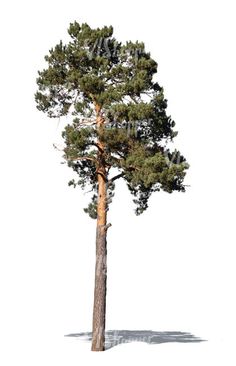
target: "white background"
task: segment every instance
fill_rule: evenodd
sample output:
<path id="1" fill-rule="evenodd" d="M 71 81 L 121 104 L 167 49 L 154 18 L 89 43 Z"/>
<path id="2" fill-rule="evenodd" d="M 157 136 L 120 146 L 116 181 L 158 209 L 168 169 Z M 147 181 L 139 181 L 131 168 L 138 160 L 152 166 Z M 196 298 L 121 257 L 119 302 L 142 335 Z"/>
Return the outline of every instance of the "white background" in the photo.
<path id="1" fill-rule="evenodd" d="M 235 18 L 234 1 L 119 1 L 41 1 L 36 2 L 28 1 L 2 1 L 0 33 L 1 39 L 0 93 L 1 109 L 1 241 L 0 258 L 1 298 L 0 325 L 2 365 L 67 366 L 83 364 L 114 365 L 126 364 L 149 365 L 235 365 L 235 268 L 235 123 L 235 66 Z M 187 158 L 191 166 L 185 182 L 191 186 L 185 194 L 157 193 L 151 198 L 149 210 L 139 217 L 134 216 L 132 199 L 123 184 L 119 182 L 116 196 L 109 212 L 111 225 L 108 238 L 108 272 L 107 329 L 170 331 L 188 331 L 209 341 L 196 344 L 171 343 L 156 345 L 133 343 L 118 346 L 100 354 L 90 352 L 90 345 L 75 338 L 65 338 L 64 334 L 91 331 L 95 250 L 95 223 L 81 210 L 86 206 L 87 196 L 81 190 L 68 187 L 66 182 L 74 176 L 68 167 L 61 165 L 61 154 L 53 149 L 52 144 L 59 141 L 63 122 L 52 120 L 36 110 L 34 99 L 37 71 L 44 67 L 44 55 L 61 39 L 68 40 L 66 29 L 75 20 L 94 26 L 113 25 L 115 37 L 119 40 L 143 40 L 152 56 L 159 63 L 158 78 L 168 100 L 168 111 L 176 122 L 176 128 L 179 132 L 175 145 Z"/>

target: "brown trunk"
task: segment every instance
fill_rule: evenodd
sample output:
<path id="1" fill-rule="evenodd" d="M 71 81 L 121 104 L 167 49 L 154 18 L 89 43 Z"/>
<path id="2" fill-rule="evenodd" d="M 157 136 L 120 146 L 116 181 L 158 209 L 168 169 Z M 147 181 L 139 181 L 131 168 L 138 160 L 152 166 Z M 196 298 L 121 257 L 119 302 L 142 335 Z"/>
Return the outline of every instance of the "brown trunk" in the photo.
<path id="1" fill-rule="evenodd" d="M 97 170 L 98 190 L 97 215 L 96 247 L 96 259 L 95 278 L 94 299 L 93 316 L 92 351 L 105 351 L 105 328 L 106 306 L 106 290 L 107 268 L 107 251 L 106 240 L 107 228 L 106 224 L 107 218 L 107 202 L 106 198 L 107 194 L 106 177 L 106 171 L 104 155 L 104 146 L 99 140 L 97 143 L 99 147 L 98 156 L 99 166 Z M 99 106 L 96 106 L 97 116 L 97 121 L 98 129 L 102 129 L 104 121 L 100 115 L 100 110 Z"/>

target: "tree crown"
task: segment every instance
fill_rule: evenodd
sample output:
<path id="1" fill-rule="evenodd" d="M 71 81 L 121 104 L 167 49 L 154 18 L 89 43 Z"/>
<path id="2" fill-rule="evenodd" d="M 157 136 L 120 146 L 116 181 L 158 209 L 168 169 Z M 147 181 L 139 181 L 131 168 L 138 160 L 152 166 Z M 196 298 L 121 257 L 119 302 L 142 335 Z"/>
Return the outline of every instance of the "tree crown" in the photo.
<path id="1" fill-rule="evenodd" d="M 157 64 L 146 51 L 143 43 L 130 41 L 123 44 L 113 37 L 113 27 L 106 27 L 93 29 L 88 25 L 75 22 L 70 24 L 68 32 L 72 40 L 67 44 L 59 43 L 45 57 L 48 67 L 40 72 L 37 79 L 38 89 L 35 96 L 38 109 L 46 113 L 52 118 L 70 115 L 72 122 L 66 126 L 62 134 L 65 143 L 64 156 L 68 165 L 80 176 L 78 181 L 73 180 L 68 183 L 74 186 L 79 185 L 83 188 L 90 185 L 94 193 L 90 204 L 85 210 L 92 218 L 96 218 L 97 186 L 97 175 L 102 164 L 104 168 L 103 174 L 107 183 L 109 204 L 114 193 L 115 181 L 121 177 L 125 180 L 137 206 L 136 213 L 140 215 L 148 206 L 148 199 L 152 193 L 161 189 L 170 193 L 174 191 L 186 191 L 183 182 L 188 166 L 185 158 L 176 150 L 170 151 L 168 144 L 178 134 L 173 129 L 175 124 L 171 117 L 167 115 L 167 101 L 164 96 L 163 88 L 154 79 L 157 72 Z M 115 167 L 117 174 L 110 177 Z"/>

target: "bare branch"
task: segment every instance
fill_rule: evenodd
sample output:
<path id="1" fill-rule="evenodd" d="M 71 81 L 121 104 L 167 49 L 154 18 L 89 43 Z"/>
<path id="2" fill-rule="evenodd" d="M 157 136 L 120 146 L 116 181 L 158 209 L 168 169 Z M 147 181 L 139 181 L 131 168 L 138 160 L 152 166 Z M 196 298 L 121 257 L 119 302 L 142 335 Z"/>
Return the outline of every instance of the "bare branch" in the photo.
<path id="1" fill-rule="evenodd" d="M 124 157 L 119 151 L 117 151 L 114 153 L 118 155 L 123 159 L 125 159 L 125 155 Z M 118 160 L 120 159 L 115 158 L 117 157 L 112 156 L 112 158 L 114 158 Z"/>
<path id="2" fill-rule="evenodd" d="M 138 104 L 138 101 L 135 99 L 136 98 L 130 95 L 129 96 L 134 103 L 137 104 Z"/>
<path id="3" fill-rule="evenodd" d="M 114 182 L 116 180 L 122 177 L 125 173 L 123 172 L 111 178 L 108 182 L 108 184 L 110 184 Z"/>
<path id="4" fill-rule="evenodd" d="M 97 160 L 94 158 L 86 156 L 81 156 L 77 157 L 72 159 L 73 158 L 66 159 L 68 158 L 64 158 L 69 161 L 85 160 L 87 160 L 95 162 L 97 165 Z"/>
<path id="5" fill-rule="evenodd" d="M 107 231 L 109 227 L 113 226 L 111 225 L 113 224 L 109 223 L 108 224 L 104 226 L 104 229 Z"/>
<path id="6" fill-rule="evenodd" d="M 58 151 L 64 151 L 64 149 L 62 148 L 63 149 L 59 148 L 54 142 L 53 147 Z"/>
<path id="7" fill-rule="evenodd" d="M 141 92 L 141 94 L 144 94 L 151 98 L 153 97 L 153 94 L 152 93 L 148 93 L 147 91 L 145 92 Z"/>
<path id="8" fill-rule="evenodd" d="M 108 184 L 111 184 L 112 183 L 116 180 L 124 176 L 125 174 L 125 172 L 121 172 L 123 173 L 120 173 L 113 177 L 108 181 Z M 141 171 L 141 169 L 133 166 L 130 166 L 125 169 L 130 170 L 134 170 Z"/>
<path id="9" fill-rule="evenodd" d="M 95 191 L 94 190 L 92 187 L 91 189 L 85 192 L 84 195 L 88 193 Z"/>
<path id="10" fill-rule="evenodd" d="M 103 150 L 97 143 L 94 142 L 90 142 L 92 143 L 88 143 L 90 144 L 88 145 L 95 146 L 97 147 L 99 151 L 103 153 L 104 152 L 104 148 Z"/>
<path id="11" fill-rule="evenodd" d="M 94 118 L 90 118 L 86 119 L 85 118 L 81 119 L 78 123 L 78 128 L 84 127 L 87 126 L 92 126 L 96 125 L 96 119 Z"/>

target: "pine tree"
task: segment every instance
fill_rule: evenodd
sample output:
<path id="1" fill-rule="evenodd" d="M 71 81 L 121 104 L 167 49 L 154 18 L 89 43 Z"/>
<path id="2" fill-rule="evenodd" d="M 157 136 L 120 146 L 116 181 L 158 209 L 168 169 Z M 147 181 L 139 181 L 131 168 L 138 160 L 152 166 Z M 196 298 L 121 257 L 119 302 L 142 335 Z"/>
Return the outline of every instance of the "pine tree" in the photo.
<path id="1" fill-rule="evenodd" d="M 93 192 L 91 201 L 85 211 L 92 218 L 97 220 L 96 243 L 96 257 L 92 348 L 93 352 L 105 350 L 105 334 L 107 259 L 107 229 L 112 225 L 107 223 L 107 212 L 115 191 L 115 181 L 123 177 L 133 197 L 137 216 L 147 209 L 149 198 L 153 192 L 163 190 L 170 193 L 174 191 L 185 192 L 184 179 L 188 165 L 185 159 L 178 150 L 171 151 L 168 147 L 178 133 L 173 130 L 175 123 L 166 111 L 167 105 L 163 90 L 156 80 L 157 64 L 146 51 L 143 43 L 130 41 L 123 44 L 113 37 L 113 27 L 107 27 L 92 29 L 88 24 L 70 23 L 68 31 L 71 39 L 67 45 L 60 41 L 45 57 L 48 67 L 38 73 L 37 83 L 38 87 L 35 97 L 38 109 L 46 113 L 51 118 L 71 116 L 71 123 L 66 126 L 62 133 L 64 144 L 63 156 L 67 163 L 78 175 L 78 180 L 68 182 L 73 186 L 79 185 L 83 189 L 89 186 Z"/>

